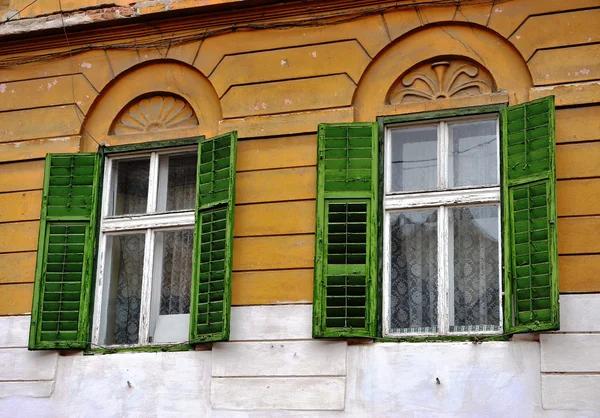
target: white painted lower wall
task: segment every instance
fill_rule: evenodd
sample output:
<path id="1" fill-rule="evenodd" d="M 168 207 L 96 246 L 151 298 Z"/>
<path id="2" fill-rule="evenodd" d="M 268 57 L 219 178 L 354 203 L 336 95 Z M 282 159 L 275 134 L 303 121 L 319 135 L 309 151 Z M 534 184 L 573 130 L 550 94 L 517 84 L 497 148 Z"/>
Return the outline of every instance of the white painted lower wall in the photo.
<path id="1" fill-rule="evenodd" d="M 26 348 L 29 317 L 0 318 L 0 417 L 245 417 L 338 417 L 418 417 L 447 416 L 525 417 L 536 416 L 600 416 L 600 337 L 600 319 L 600 295 L 562 295 L 561 300 L 562 332 L 541 335 L 540 340 L 523 338 L 506 342 L 466 343 L 352 343 L 311 339 L 311 305 L 236 307 L 232 309 L 231 342 L 214 344 L 212 351 L 194 351 L 163 353 L 125 353 L 85 356 L 81 353 L 29 352 Z"/>

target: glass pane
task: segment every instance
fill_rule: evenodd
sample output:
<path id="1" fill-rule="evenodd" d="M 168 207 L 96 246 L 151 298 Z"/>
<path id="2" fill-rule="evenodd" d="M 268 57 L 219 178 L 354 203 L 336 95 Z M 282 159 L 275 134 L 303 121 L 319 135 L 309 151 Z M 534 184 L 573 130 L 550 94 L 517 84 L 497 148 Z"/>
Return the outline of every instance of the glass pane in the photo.
<path id="1" fill-rule="evenodd" d="M 390 213 L 390 238 L 391 242 L 390 263 L 390 329 L 392 333 L 433 333 L 437 331 L 437 270 L 438 266 L 437 257 L 437 209 L 414 211 L 396 211 Z"/>
<path id="2" fill-rule="evenodd" d="M 193 229 L 161 231 L 155 233 L 155 243 L 152 304 L 152 317 L 150 335 L 154 342 L 169 342 L 186 341 L 188 337 L 189 316 L 192 270 L 193 248 Z M 173 318 L 164 318 L 164 316 L 173 316 Z"/>
<path id="3" fill-rule="evenodd" d="M 494 205 L 450 208 L 450 216 L 449 223 L 451 228 L 450 235 L 453 261 L 449 264 L 453 269 L 454 280 L 450 280 L 450 332 L 499 331 L 500 316 L 499 279 L 499 205 Z"/>
<path id="4" fill-rule="evenodd" d="M 195 152 L 184 155 L 164 155 L 159 158 L 159 183 L 157 211 L 166 211 L 195 209 L 196 186 L 197 155 Z"/>
<path id="5" fill-rule="evenodd" d="M 449 124 L 449 143 L 451 154 L 449 160 L 449 178 L 448 183 L 449 187 L 495 185 L 499 184 L 498 173 L 498 154 L 497 121 L 493 120 Z"/>
<path id="6" fill-rule="evenodd" d="M 102 318 L 104 322 L 101 326 L 100 344 L 137 344 L 139 335 L 140 310 L 145 236 L 144 234 L 128 234 L 107 236 L 106 263 L 105 270 L 106 280 L 103 292 L 103 314 Z"/>
<path id="7" fill-rule="evenodd" d="M 120 215 L 146 213 L 147 209 L 148 189 L 150 158 L 141 158 L 133 160 L 114 160 L 114 171 L 116 178 L 116 192 L 114 196 L 114 203 L 111 215 Z"/>
<path id="8" fill-rule="evenodd" d="M 391 192 L 429 190 L 436 189 L 438 184 L 437 175 L 437 124 L 436 126 L 418 127 L 395 129 L 391 131 Z"/>

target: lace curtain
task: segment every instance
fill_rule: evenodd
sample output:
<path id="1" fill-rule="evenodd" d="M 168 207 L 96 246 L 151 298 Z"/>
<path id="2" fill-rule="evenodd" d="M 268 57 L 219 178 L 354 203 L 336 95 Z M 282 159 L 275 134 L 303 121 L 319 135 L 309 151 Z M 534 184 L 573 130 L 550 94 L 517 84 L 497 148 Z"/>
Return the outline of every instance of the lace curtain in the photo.
<path id="1" fill-rule="evenodd" d="M 125 234 L 111 237 L 112 247 L 111 283 L 106 344 L 138 344 L 145 235 L 137 234 Z M 155 277 L 153 291 L 160 292 L 159 305 L 153 315 L 189 314 L 190 303 L 193 247 L 193 229 L 176 230 L 155 232 L 155 266 L 162 266 L 153 272 L 160 277 Z M 148 189 L 149 161 L 145 160 L 119 161 L 117 191 L 115 214 L 142 213 L 146 212 Z M 167 190 L 158 191 L 167 194 L 166 205 L 167 210 L 193 209 L 195 204 L 196 156 L 166 156 L 169 166 L 168 173 Z"/>
<path id="2" fill-rule="evenodd" d="M 459 207 L 450 209 L 452 236 L 450 257 L 453 274 L 450 307 L 450 332 L 497 331 L 499 323 L 498 230 L 497 205 L 474 207 Z M 423 210 L 391 213 L 390 308 L 390 324 L 393 332 L 406 333 L 437 333 L 438 296 L 437 291 L 438 262 L 437 247 L 437 210 Z"/>
<path id="3" fill-rule="evenodd" d="M 421 211 L 401 212 L 391 213 L 391 259 L 390 270 L 391 276 L 390 321 L 391 329 L 395 332 L 417 333 L 437 332 L 437 270 L 438 266 L 437 247 L 437 210 L 431 210 Z"/>
<path id="4" fill-rule="evenodd" d="M 454 250 L 453 255 L 454 261 L 453 266 L 454 274 L 453 303 L 454 325 L 450 327 L 450 332 L 496 331 L 499 327 L 499 268 L 498 227 L 498 206 L 493 206 L 452 208 L 451 214 L 453 227 Z"/>

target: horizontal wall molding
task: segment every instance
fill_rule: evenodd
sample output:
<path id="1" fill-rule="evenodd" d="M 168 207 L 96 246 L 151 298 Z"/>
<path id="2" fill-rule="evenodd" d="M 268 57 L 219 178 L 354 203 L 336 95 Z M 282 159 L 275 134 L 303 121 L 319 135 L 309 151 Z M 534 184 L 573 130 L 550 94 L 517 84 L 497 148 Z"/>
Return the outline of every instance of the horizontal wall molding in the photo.
<path id="1" fill-rule="evenodd" d="M 256 342 L 226 342 L 213 345 L 212 372 L 212 377 L 233 377 L 300 376 L 346 376 L 346 341 L 314 341 L 298 341 L 294 342 L 284 341 Z"/>
<path id="2" fill-rule="evenodd" d="M 596 414 L 600 408 L 600 398 L 598 390 L 600 386 L 600 375 L 551 375 L 543 374 L 541 378 L 542 392 L 542 405 L 545 410 L 559 410 L 596 411 L 592 414 Z"/>
<path id="3" fill-rule="evenodd" d="M 240 306 L 231 308 L 231 326 L 230 341 L 253 341 L 275 340 L 273 341 L 312 339 L 312 304 L 305 305 L 284 305 L 262 306 Z"/>
<path id="4" fill-rule="evenodd" d="M 547 372 L 600 373 L 600 334 L 540 334 L 541 360 L 541 372 Z"/>
<path id="5" fill-rule="evenodd" d="M 344 410 L 345 377 L 298 377 L 296 378 L 213 378 L 211 382 L 211 404 L 214 409 L 249 410 L 265 410 L 280 409 L 303 410 Z"/>

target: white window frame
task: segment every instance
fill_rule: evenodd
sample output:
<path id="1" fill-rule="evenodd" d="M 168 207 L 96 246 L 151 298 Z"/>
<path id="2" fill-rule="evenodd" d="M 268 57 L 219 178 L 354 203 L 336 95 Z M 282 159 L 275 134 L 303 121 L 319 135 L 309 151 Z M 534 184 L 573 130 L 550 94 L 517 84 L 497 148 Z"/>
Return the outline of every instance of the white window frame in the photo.
<path id="1" fill-rule="evenodd" d="M 383 328 L 382 333 L 384 337 L 425 337 L 448 336 L 487 335 L 503 334 L 503 306 L 501 210 L 500 169 L 500 114 L 487 114 L 459 117 L 450 117 L 412 122 L 389 124 L 385 126 L 384 143 L 384 186 L 383 207 L 384 218 L 383 223 L 383 261 L 382 298 Z M 453 298 L 450 294 L 450 285 L 449 274 L 453 268 L 450 262 L 451 236 L 448 213 L 450 207 L 471 205 L 481 206 L 493 204 L 498 205 L 498 232 L 499 264 L 498 269 L 499 291 L 499 331 L 449 332 L 450 317 L 453 313 Z M 390 214 L 395 211 L 413 209 L 434 209 L 438 210 L 437 237 L 438 269 L 437 297 L 437 333 L 395 333 L 391 331 L 390 322 L 390 276 L 391 268 L 390 257 L 391 251 Z M 447 169 L 450 156 L 448 124 L 480 121 L 496 120 L 497 154 L 497 170 L 498 186 L 447 188 Z M 402 192 L 391 192 L 391 132 L 395 128 L 418 127 L 438 125 L 437 134 L 437 168 L 439 189 L 430 191 Z"/>
<path id="2" fill-rule="evenodd" d="M 98 254 L 93 315 L 92 346 L 107 346 L 100 343 L 100 338 L 105 332 L 106 321 L 101 321 L 107 313 L 108 298 L 103 296 L 106 287 L 109 283 L 105 278 L 105 270 L 109 256 L 107 252 L 107 238 L 111 235 L 120 235 L 130 233 L 145 233 L 140 313 L 138 344 L 128 345 L 109 345 L 116 348 L 125 347 L 155 346 L 163 344 L 149 341 L 150 330 L 157 315 L 152 315 L 152 312 L 159 309 L 160 297 L 153 297 L 152 291 L 161 285 L 153 276 L 156 233 L 172 230 L 194 229 L 195 225 L 195 209 L 161 212 L 157 212 L 157 206 L 166 202 L 166 193 L 160 195 L 159 190 L 166 190 L 166 175 L 168 168 L 159 166 L 160 156 L 174 154 L 197 153 L 197 145 L 153 151 L 127 152 L 106 156 L 104 167 Z M 128 160 L 149 157 L 150 163 L 148 185 L 148 197 L 146 214 L 122 215 L 115 216 L 110 214 L 116 191 L 115 175 L 113 167 L 114 162 L 120 160 Z M 187 339 L 178 343 L 186 343 Z M 164 170 L 161 177 L 160 169 Z"/>

